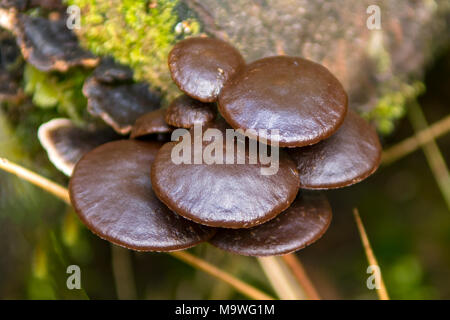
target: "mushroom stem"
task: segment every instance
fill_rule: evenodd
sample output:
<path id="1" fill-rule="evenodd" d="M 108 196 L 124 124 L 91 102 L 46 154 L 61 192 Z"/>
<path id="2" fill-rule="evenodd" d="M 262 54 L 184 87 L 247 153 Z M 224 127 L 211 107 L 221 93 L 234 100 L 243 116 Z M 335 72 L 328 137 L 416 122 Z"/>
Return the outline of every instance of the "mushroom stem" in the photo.
<path id="1" fill-rule="evenodd" d="M 223 271 L 207 262 L 186 252 L 179 251 L 177 252 L 169 252 L 170 255 L 192 266 L 209 274 L 214 277 L 227 283 L 239 292 L 252 299 L 259 300 L 271 300 L 275 299 L 256 288 Z M 63 201 L 70 205 L 71 204 L 68 190 L 62 186 L 40 175 L 22 167 L 4 158 L 0 157 L 0 169 L 4 170 L 33 184 L 52 194 Z"/>
<path id="2" fill-rule="evenodd" d="M 131 253 L 128 249 L 112 244 L 111 243 L 112 269 L 116 287 L 117 296 L 119 300 L 132 300 L 137 299 L 136 287 L 133 272 L 131 257 Z"/>
<path id="3" fill-rule="evenodd" d="M 379 265 L 371 247 L 368 237 L 361 219 L 357 208 L 354 208 L 353 211 L 354 216 L 364 249 L 370 266 L 376 266 L 379 270 Z M 381 270 L 378 275 L 379 277 L 379 287 L 376 291 L 378 295 L 380 300 L 390 300 L 384 281 L 382 277 Z"/>
<path id="4" fill-rule="evenodd" d="M 294 275 L 302 287 L 309 299 L 314 300 L 319 300 L 321 299 L 317 291 L 312 282 L 308 276 L 301 262 L 294 253 L 290 253 L 282 256 L 282 258 L 286 264 L 291 270 Z"/>

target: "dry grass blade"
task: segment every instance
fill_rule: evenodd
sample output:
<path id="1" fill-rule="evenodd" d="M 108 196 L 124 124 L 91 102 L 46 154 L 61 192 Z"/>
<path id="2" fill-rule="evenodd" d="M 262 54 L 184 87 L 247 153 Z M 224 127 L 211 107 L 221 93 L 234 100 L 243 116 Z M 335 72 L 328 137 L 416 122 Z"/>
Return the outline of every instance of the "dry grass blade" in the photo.
<path id="1" fill-rule="evenodd" d="M 450 177 L 447 165 L 437 144 L 433 137 L 427 142 L 422 141 L 422 147 L 429 165 L 443 197 L 450 211 Z M 408 113 L 410 121 L 415 131 L 418 132 L 427 128 L 428 124 L 420 106 L 416 101 L 409 107 L 409 111 Z"/>
<path id="2" fill-rule="evenodd" d="M 300 284 L 305 292 L 308 298 L 312 300 L 320 300 L 320 297 L 317 291 L 312 282 L 309 278 L 302 264 L 295 254 L 291 253 L 292 254 L 283 255 L 282 258 L 288 267 L 290 268 L 297 280 Z"/>
<path id="3" fill-rule="evenodd" d="M 378 263 L 372 249 L 366 232 L 358 211 L 355 207 L 353 211 L 354 216 L 360 235 L 361 239 L 367 258 L 369 265 L 379 267 Z M 384 282 L 380 271 L 379 276 L 379 280 L 380 288 L 376 290 L 380 300 L 389 300 L 389 296 Z"/>
<path id="4" fill-rule="evenodd" d="M 285 300 L 303 300 L 308 299 L 303 289 L 297 281 L 287 266 L 280 257 L 274 256 L 276 257 L 261 257 L 257 259 L 270 282 L 280 299 Z"/>
<path id="5" fill-rule="evenodd" d="M 385 164 L 390 164 L 409 154 L 413 152 L 422 146 L 435 139 L 449 132 L 450 132 L 450 114 L 443 119 L 440 120 L 427 128 L 417 132 L 414 136 L 408 138 L 389 148 L 383 152 L 382 162 Z"/>
<path id="6" fill-rule="evenodd" d="M 214 266 L 184 251 L 176 251 L 168 253 L 170 254 L 178 259 L 183 261 L 205 272 L 218 278 L 227 283 L 241 293 L 248 297 L 258 300 L 273 300 L 274 298 L 257 289 L 238 279 L 225 272 Z"/>
<path id="7" fill-rule="evenodd" d="M 21 178 L 31 183 L 52 194 L 58 198 L 62 200 L 68 204 L 70 204 L 70 198 L 67 189 L 60 185 L 55 183 L 54 182 L 16 164 L 11 162 L 4 158 L 0 158 L 0 168 Z"/>
<path id="8" fill-rule="evenodd" d="M 259 290 L 212 265 L 205 261 L 186 252 L 179 251 L 168 253 L 171 255 L 182 261 L 211 275 L 216 278 L 225 282 L 244 295 L 252 299 L 261 300 L 271 300 L 273 298 Z M 62 186 L 29 170 L 11 162 L 4 158 L 0 158 L 0 168 L 17 176 L 33 184 L 54 195 L 68 204 L 70 204 L 70 199 L 68 190 Z"/>

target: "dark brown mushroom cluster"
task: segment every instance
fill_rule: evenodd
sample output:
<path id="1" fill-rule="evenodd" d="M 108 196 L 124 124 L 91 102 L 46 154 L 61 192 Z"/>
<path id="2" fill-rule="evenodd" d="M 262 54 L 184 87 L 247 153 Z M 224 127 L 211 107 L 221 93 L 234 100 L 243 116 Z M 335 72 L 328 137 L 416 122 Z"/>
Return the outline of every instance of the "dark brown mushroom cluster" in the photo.
<path id="1" fill-rule="evenodd" d="M 224 250 L 239 254 L 256 256 L 279 255 L 299 250 L 320 238 L 329 226 L 332 216 L 331 208 L 323 193 L 312 189 L 325 189 L 345 187 L 365 179 L 377 169 L 380 161 L 381 147 L 375 130 L 363 119 L 347 108 L 347 96 L 341 84 L 325 67 L 306 59 L 284 56 L 266 58 L 247 64 L 236 49 L 221 40 L 203 37 L 184 40 L 175 45 L 169 56 L 169 67 L 173 80 L 184 94 L 173 101 L 167 109 L 161 109 L 149 97 L 144 104 L 128 70 L 99 66 L 85 85 L 85 92 L 93 109 L 120 134 L 131 133 L 131 138 L 106 143 L 85 154 L 75 167 L 70 182 L 70 195 L 74 208 L 84 223 L 97 235 L 116 244 L 135 250 L 150 251 L 168 251 L 188 248 L 206 241 Z M 264 141 L 256 149 L 269 149 L 272 156 L 277 154 L 277 170 L 269 174 L 262 174 L 262 169 L 269 167 L 267 161 L 251 147 L 253 141 Z M 232 148 L 225 144 L 213 144 L 215 138 L 197 138 L 196 133 L 210 130 L 224 137 L 238 129 L 245 134 L 232 136 Z M 179 154 L 181 144 L 188 148 L 181 151 L 184 162 L 174 161 L 173 154 Z M 165 143 L 155 136 L 172 133 L 173 140 Z M 215 162 L 202 161 L 206 152 L 210 152 Z M 142 107 L 133 109 L 129 102 L 131 96 L 135 96 L 135 104 Z M 266 133 L 276 129 L 276 136 Z M 145 104 L 150 110 L 143 112 Z"/>

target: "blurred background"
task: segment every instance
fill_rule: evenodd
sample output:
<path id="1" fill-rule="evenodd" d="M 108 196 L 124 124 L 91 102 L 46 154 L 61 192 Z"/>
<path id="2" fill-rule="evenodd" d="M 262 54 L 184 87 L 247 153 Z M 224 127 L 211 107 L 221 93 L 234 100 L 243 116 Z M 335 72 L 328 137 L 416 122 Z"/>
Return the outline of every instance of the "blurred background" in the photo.
<path id="1" fill-rule="evenodd" d="M 450 4 L 447 0 L 387 1 L 318 1 L 286 0 L 224 1 L 216 0 L 194 1 L 169 0 L 147 1 L 86 0 L 54 1 L 6 1 L 0 4 L 2 14 L 13 11 L 53 21 L 67 19 L 67 5 L 80 7 L 80 29 L 74 29 L 81 47 L 98 56 L 109 56 L 133 69 L 135 80 L 147 82 L 161 93 L 163 105 L 179 92 L 171 83 L 166 64 L 167 53 L 176 41 L 194 35 L 205 34 L 225 39 L 240 49 L 248 61 L 275 54 L 299 55 L 324 64 L 342 81 L 349 94 L 350 107 L 357 111 L 377 127 L 385 151 L 382 165 L 372 177 L 352 187 L 327 192 L 334 214 L 330 228 L 320 241 L 296 253 L 322 298 L 333 299 L 377 299 L 376 292 L 367 288 L 367 262 L 352 213 L 353 208 L 357 207 L 380 265 L 389 294 L 394 299 L 450 299 L 450 179 L 447 165 L 450 157 Z M 163 253 L 138 253 L 115 247 L 95 236 L 81 224 L 71 208 L 48 193 L 0 170 L 0 299 L 105 299 L 128 298 L 151 299 L 216 299 L 245 298 L 227 285 Z M 85 67 L 73 67 L 66 71 L 45 69 L 29 60 L 16 43 L 17 31 L 0 29 L 1 66 L 0 155 L 66 186 L 69 179 L 54 167 L 38 140 L 37 131 L 41 124 L 58 117 L 69 118 L 80 127 L 99 122 L 86 112 L 86 100 L 81 92 L 82 84 L 93 70 Z M 205 244 L 189 251 L 272 295 L 276 294 L 256 259 L 229 254 Z M 80 266 L 82 273 L 82 290 L 68 290 L 66 268 L 72 264 Z M 370 5 L 378 6 L 381 20 L 379 28 L 371 23 L 376 11 L 366 11 Z M 423 144 L 416 135 L 425 130 L 428 143 Z"/>

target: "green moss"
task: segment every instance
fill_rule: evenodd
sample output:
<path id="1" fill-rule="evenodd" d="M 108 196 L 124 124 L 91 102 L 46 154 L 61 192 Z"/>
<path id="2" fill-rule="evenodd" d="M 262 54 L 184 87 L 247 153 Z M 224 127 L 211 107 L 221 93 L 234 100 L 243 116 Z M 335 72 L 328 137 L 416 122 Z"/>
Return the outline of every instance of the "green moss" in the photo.
<path id="1" fill-rule="evenodd" d="M 400 85 L 400 89 L 384 93 L 378 101 L 377 105 L 369 112 L 362 114 L 365 118 L 375 123 L 378 130 L 381 134 L 386 135 L 390 134 L 394 129 L 396 121 L 403 117 L 406 111 L 406 105 L 411 99 L 415 99 L 418 95 L 424 92 L 425 88 L 423 83 L 418 82 L 411 85 L 405 84 Z"/>
<path id="2" fill-rule="evenodd" d="M 396 122 L 404 116 L 406 112 L 406 105 L 411 99 L 415 99 L 418 95 L 424 91 L 424 85 L 419 82 L 411 84 L 410 79 L 404 76 L 401 78 L 393 73 L 391 56 L 386 47 L 382 30 L 379 30 L 371 32 L 367 48 L 367 53 L 374 65 L 374 75 L 382 79 L 387 79 L 383 82 L 379 83 L 376 89 L 379 98 L 375 107 L 365 114 L 362 115 L 375 124 L 379 132 L 383 135 L 389 135 L 394 130 Z"/>
<path id="3" fill-rule="evenodd" d="M 194 35 L 200 32 L 200 26 L 198 22 L 186 8 L 182 8 L 178 0 L 158 0 L 152 1 L 134 0 L 105 0 L 101 1 L 89 0 L 67 0 L 69 4 L 78 5 L 81 10 L 81 29 L 77 31 L 82 45 L 97 55 L 112 55 L 116 60 L 133 68 L 136 80 L 143 80 L 149 82 L 152 87 L 160 89 L 169 96 L 173 96 L 177 91 L 170 78 L 167 66 L 167 56 L 174 43 L 188 35 Z"/>
<path id="4" fill-rule="evenodd" d="M 87 71 L 80 69 L 73 69 L 65 74 L 43 72 L 28 64 L 24 68 L 24 89 L 26 93 L 32 97 L 33 104 L 43 109 L 51 109 L 55 108 L 57 112 L 60 116 L 68 117 L 80 124 L 83 120 L 86 108 L 86 100 L 82 93 L 82 87 L 87 75 Z"/>

